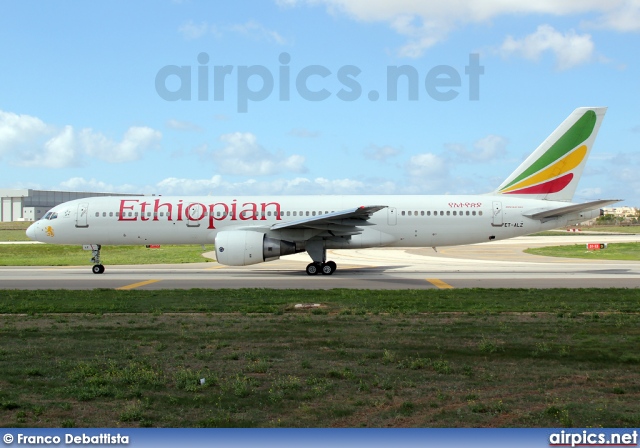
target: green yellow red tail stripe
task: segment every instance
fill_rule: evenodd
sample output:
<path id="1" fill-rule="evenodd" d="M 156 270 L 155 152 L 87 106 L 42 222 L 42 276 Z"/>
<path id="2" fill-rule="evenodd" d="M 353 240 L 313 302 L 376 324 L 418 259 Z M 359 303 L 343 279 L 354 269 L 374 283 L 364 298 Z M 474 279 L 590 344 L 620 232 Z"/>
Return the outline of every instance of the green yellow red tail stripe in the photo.
<path id="1" fill-rule="evenodd" d="M 589 149 L 584 143 L 592 135 L 597 119 L 596 113 L 592 110 L 586 110 L 581 117 L 542 154 L 517 176 L 497 191 L 504 194 L 546 194 L 557 193 L 566 187 L 574 178 L 572 171 L 584 161 Z"/>

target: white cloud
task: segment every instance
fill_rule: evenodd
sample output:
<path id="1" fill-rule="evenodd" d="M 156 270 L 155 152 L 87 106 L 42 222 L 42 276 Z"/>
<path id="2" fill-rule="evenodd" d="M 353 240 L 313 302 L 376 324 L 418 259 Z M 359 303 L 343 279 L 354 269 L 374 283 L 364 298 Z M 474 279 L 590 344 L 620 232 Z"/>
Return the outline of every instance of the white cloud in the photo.
<path id="1" fill-rule="evenodd" d="M 100 133 L 96 133 L 90 129 L 83 129 L 78 132 L 69 124 L 61 128 L 45 123 L 36 117 L 0 111 L 0 156 L 8 156 L 10 164 L 26 167 L 41 167 L 55 169 L 83 165 L 83 156 L 91 156 L 113 163 L 135 160 L 141 157 L 144 151 L 157 145 L 162 136 L 160 132 L 147 127 L 130 127 L 120 142 L 114 142 Z"/>
<path id="2" fill-rule="evenodd" d="M 268 29 L 259 23 L 251 19 L 243 24 L 230 25 L 229 30 L 245 35 L 255 40 L 265 40 L 282 45 L 286 44 L 286 40 L 276 31 Z"/>
<path id="3" fill-rule="evenodd" d="M 275 43 L 279 45 L 284 45 L 288 42 L 281 34 L 274 30 L 268 28 L 253 19 L 241 24 L 220 25 L 210 24 L 205 21 L 198 23 L 190 20 L 185 22 L 178 28 L 178 32 L 187 40 L 194 40 L 199 39 L 208 35 L 213 35 L 217 37 L 221 37 L 227 32 L 236 33 L 257 41 L 266 41 Z"/>
<path id="4" fill-rule="evenodd" d="M 372 144 L 364 150 L 365 157 L 369 159 L 383 162 L 392 157 L 396 156 L 401 153 L 401 150 L 388 145 L 380 146 Z"/>
<path id="5" fill-rule="evenodd" d="M 516 39 L 511 36 L 507 37 L 500 48 L 500 53 L 505 57 L 516 55 L 534 61 L 538 61 L 544 52 L 549 52 L 555 56 L 557 70 L 565 70 L 591 61 L 594 56 L 594 44 L 589 34 L 578 35 L 573 29 L 563 34 L 549 25 L 540 25 L 535 32 L 521 39 Z"/>
<path id="6" fill-rule="evenodd" d="M 487 162 L 501 157 L 506 154 L 506 149 L 507 139 L 501 136 L 491 134 L 476 141 L 473 146 L 474 150 L 467 150 L 464 144 L 446 144 L 445 147 L 450 151 L 456 153 L 464 162 Z"/>
<path id="7" fill-rule="evenodd" d="M 152 129 L 148 127 L 139 127 L 135 126 L 129 128 L 125 133 L 123 138 L 120 142 L 116 142 L 104 136 L 103 134 L 94 132 L 90 129 L 84 129 L 79 132 L 79 139 L 83 148 L 88 155 L 110 162 L 115 163 L 127 162 L 140 159 L 145 151 L 151 148 L 157 147 L 162 136 L 161 132 Z"/>
<path id="8" fill-rule="evenodd" d="M 206 35 L 209 31 L 209 26 L 206 22 L 202 22 L 197 24 L 190 20 L 182 24 L 177 30 L 182 34 L 184 38 L 188 40 L 192 40 L 200 38 Z"/>
<path id="9" fill-rule="evenodd" d="M 216 175 L 209 179 L 196 179 L 174 178 L 176 177 L 167 178 L 157 183 L 156 186 L 160 194 L 180 194 L 189 195 L 206 194 L 222 185 L 222 179 L 220 175 Z"/>
<path id="10" fill-rule="evenodd" d="M 128 184 L 116 186 L 97 180 L 94 178 L 87 180 L 81 177 L 74 177 L 60 183 L 55 189 L 65 191 L 86 191 L 103 192 L 126 193 L 138 193 L 142 194 L 143 192 L 137 189 L 138 187 Z"/>
<path id="11" fill-rule="evenodd" d="M 447 171 L 447 165 L 445 160 L 440 156 L 430 153 L 423 153 L 411 157 L 407 165 L 407 171 L 410 176 L 422 178 L 435 176 L 440 177 Z"/>
<path id="12" fill-rule="evenodd" d="M 169 119 L 166 123 L 166 126 L 171 129 L 182 131 L 202 131 L 202 128 L 196 124 L 190 122 L 173 119 Z"/>
<path id="13" fill-rule="evenodd" d="M 40 139 L 51 135 L 55 133 L 55 129 L 36 117 L 25 115 L 20 115 L 9 112 L 0 111 L 0 155 L 17 150 L 21 147 L 31 145 Z"/>
<path id="14" fill-rule="evenodd" d="M 605 29 L 610 29 L 621 32 L 635 32 L 640 31 L 640 1 L 636 0 L 625 0 L 618 6 L 611 9 L 596 20 L 592 22 L 586 22 L 585 25 Z"/>
<path id="15" fill-rule="evenodd" d="M 343 14 L 362 22 L 385 22 L 399 34 L 407 38 L 407 43 L 398 50 L 399 55 L 414 58 L 422 56 L 425 50 L 446 39 L 451 32 L 466 25 L 476 23 L 490 24 L 491 20 L 505 16 L 515 17 L 530 14 L 560 16 L 568 16 L 582 14 L 595 14 L 597 18 L 595 22 L 597 26 L 623 31 L 636 31 L 640 29 L 640 2 L 636 0 L 565 0 L 561 1 L 549 0 L 528 1 L 516 0 L 463 0 L 441 1 L 405 0 L 276 0 L 277 4 L 283 7 L 293 7 L 301 4 L 314 5 L 324 5 L 331 14 Z"/>
<path id="16" fill-rule="evenodd" d="M 213 151 L 212 155 L 220 171 L 228 174 L 254 176 L 263 176 L 286 172 L 302 173 L 308 171 L 304 164 L 305 158 L 299 155 L 286 156 L 281 154 L 273 154 L 257 143 L 255 134 L 236 132 L 222 135 L 219 139 L 227 145 L 219 150 Z"/>
<path id="17" fill-rule="evenodd" d="M 295 128 L 290 131 L 289 134 L 290 135 L 301 138 L 317 138 L 320 134 L 319 132 L 315 131 L 311 131 L 307 129 L 303 128 Z"/>
<path id="18" fill-rule="evenodd" d="M 158 194 L 209 195 L 262 195 L 266 194 L 273 195 L 308 195 L 315 194 L 330 195 L 388 193 L 395 191 L 396 185 L 389 181 L 364 181 L 346 178 L 342 179 L 329 179 L 321 177 L 311 179 L 303 177 L 288 179 L 281 178 L 267 181 L 263 180 L 250 179 L 240 182 L 232 182 L 225 180 L 219 174 L 207 179 L 166 178 L 155 185 Z"/>

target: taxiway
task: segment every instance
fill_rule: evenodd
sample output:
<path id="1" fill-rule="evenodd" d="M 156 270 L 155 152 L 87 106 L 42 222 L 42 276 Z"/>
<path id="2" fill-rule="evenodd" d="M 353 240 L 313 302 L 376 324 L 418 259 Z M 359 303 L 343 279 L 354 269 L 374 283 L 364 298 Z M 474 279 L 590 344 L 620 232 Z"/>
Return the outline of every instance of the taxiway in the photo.
<path id="1" fill-rule="evenodd" d="M 526 254 L 522 250 L 531 247 L 572 244 L 585 244 L 589 242 L 640 242 L 640 235 L 562 235 L 549 237 L 522 237 L 509 240 L 465 246 L 440 248 L 436 253 L 432 248 L 414 249 L 390 248 L 330 251 L 328 256 L 338 264 L 338 270 L 331 276 L 309 276 L 303 271 L 309 260 L 305 253 L 289 256 L 273 262 L 244 267 L 227 267 L 214 262 L 193 264 L 165 265 L 110 266 L 106 258 L 106 272 L 101 275 L 92 274 L 90 266 L 60 267 L 0 267 L 0 289 L 91 289 L 98 288 L 131 289 L 246 288 L 326 289 L 339 288 L 385 289 L 468 288 L 582 288 L 587 287 L 606 288 L 615 287 L 640 288 L 640 261 L 602 261 L 545 257 Z"/>

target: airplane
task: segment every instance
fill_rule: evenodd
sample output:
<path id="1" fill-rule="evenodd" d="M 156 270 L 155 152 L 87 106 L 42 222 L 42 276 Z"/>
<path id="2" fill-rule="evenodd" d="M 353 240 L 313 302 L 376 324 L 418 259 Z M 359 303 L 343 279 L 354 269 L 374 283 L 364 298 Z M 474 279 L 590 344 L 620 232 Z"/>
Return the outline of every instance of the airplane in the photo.
<path id="1" fill-rule="evenodd" d="M 246 197 L 187 196 L 91 197 L 69 201 L 56 206 L 28 228 L 26 234 L 32 240 L 55 244 L 79 244 L 92 251 L 93 273 L 102 274 L 105 270 L 101 260 L 101 247 L 107 245 L 215 244 L 216 260 L 222 265 L 245 266 L 275 260 L 283 256 L 306 251 L 312 261 L 306 267 L 307 275 L 332 275 L 337 269 L 336 263 L 327 259 L 327 249 L 353 249 L 380 247 L 438 247 L 495 241 L 552 229 L 593 218 L 603 214 L 600 208 L 621 200 L 600 200 L 584 203 L 571 203 L 573 196 L 607 107 L 580 107 L 573 111 L 497 189 L 490 193 L 477 195 L 264 196 Z"/>

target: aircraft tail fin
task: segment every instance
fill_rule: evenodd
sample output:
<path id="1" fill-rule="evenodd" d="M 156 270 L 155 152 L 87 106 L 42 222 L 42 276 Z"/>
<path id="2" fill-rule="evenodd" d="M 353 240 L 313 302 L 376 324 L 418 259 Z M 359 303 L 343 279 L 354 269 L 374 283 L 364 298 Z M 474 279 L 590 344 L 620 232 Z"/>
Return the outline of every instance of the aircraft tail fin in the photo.
<path id="1" fill-rule="evenodd" d="M 581 107 L 574 110 L 553 132 L 499 187 L 493 194 L 502 194 L 517 195 L 534 199 L 542 199 L 556 201 L 571 201 L 584 168 L 598 131 L 606 111 L 607 107 Z"/>

